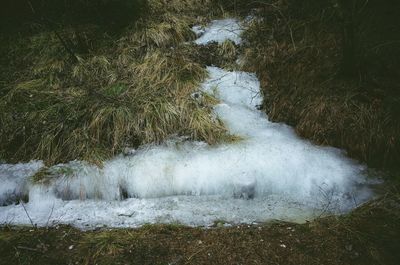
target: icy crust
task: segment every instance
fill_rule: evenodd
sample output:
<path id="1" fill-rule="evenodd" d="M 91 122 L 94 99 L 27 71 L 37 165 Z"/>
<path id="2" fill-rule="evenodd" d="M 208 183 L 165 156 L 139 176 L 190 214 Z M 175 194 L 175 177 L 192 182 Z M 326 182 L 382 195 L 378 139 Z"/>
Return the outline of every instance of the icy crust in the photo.
<path id="1" fill-rule="evenodd" d="M 14 165 L 4 164 L 0 164 L 0 206 L 6 205 L 17 201 L 24 198 L 28 191 L 28 177 L 33 175 L 40 170 L 43 166 L 43 162 L 32 162 L 27 164 L 18 164 Z"/>
<path id="2" fill-rule="evenodd" d="M 29 193 L 29 202 L 25 207 L 33 220 L 40 225 L 59 223 L 67 223 L 83 228 L 90 228 L 104 225 L 113 227 L 138 226 L 147 223 L 166 223 L 177 222 L 189 225 L 211 225 L 216 219 L 232 223 L 247 223 L 278 219 L 289 221 L 303 221 L 323 212 L 345 212 L 371 196 L 362 173 L 363 167 L 344 157 L 338 149 L 315 146 L 298 138 L 291 128 L 285 125 L 269 122 L 266 115 L 257 109 L 262 100 L 258 79 L 252 74 L 237 72 L 227 72 L 219 68 L 209 67 L 210 79 L 203 84 L 203 92 L 212 93 L 220 99 L 221 103 L 215 107 L 215 111 L 231 131 L 244 139 L 236 143 L 211 147 L 203 143 L 174 140 L 159 146 L 146 146 L 128 156 L 120 156 L 106 163 L 102 169 L 82 162 L 74 162 L 57 167 L 69 169 L 53 172 L 65 172 L 60 176 L 50 179 L 48 183 L 34 184 L 27 179 L 43 165 L 39 162 L 23 165 L 1 165 L 1 187 L 8 192 L 24 189 Z M 21 224 L 29 224 L 29 220 L 21 204 L 0 208 L 0 221 Z M 14 182 L 8 182 L 15 176 Z"/>
<path id="3" fill-rule="evenodd" d="M 299 204 L 294 204 L 282 196 L 270 196 L 269 199 L 263 198 L 256 198 L 252 200 L 228 200 L 220 196 L 174 196 L 170 197 L 147 199 L 129 199 L 122 201 L 98 201 L 94 200 L 82 201 L 71 201 L 51 200 L 40 203 L 30 203 L 24 206 L 34 223 L 41 226 L 64 224 L 70 224 L 82 229 L 91 229 L 99 227 L 139 227 L 145 224 L 168 223 L 179 223 L 190 226 L 208 226 L 213 225 L 215 221 L 222 221 L 228 224 L 255 223 L 276 219 L 297 222 L 303 222 L 315 213 L 312 208 Z M 0 211 L 0 217 L 3 223 L 14 224 L 31 224 L 22 206 L 18 207 L 9 207 Z M 271 216 L 271 212 L 276 213 Z"/>
<path id="4" fill-rule="evenodd" d="M 242 40 L 240 36 L 243 30 L 241 23 L 236 19 L 226 19 L 222 20 L 215 20 L 210 23 L 207 27 L 195 26 L 191 29 L 196 33 L 199 38 L 195 42 L 196 44 L 201 45 L 205 45 L 211 42 L 215 42 L 222 43 L 227 40 L 232 40 L 236 45 L 240 44 Z"/>
<path id="5" fill-rule="evenodd" d="M 29 224 L 28 212 L 31 219 L 40 226 L 62 223 L 88 229 L 101 226 L 118 227 L 135 227 L 148 223 L 180 223 L 193 226 L 208 226 L 218 219 L 230 223 L 252 223 L 275 219 L 301 222 L 324 213 L 340 213 L 350 210 L 371 197 L 368 182 L 363 175 L 364 167 L 345 157 L 339 149 L 319 147 L 299 138 L 289 126 L 270 122 L 264 112 L 257 109 L 263 100 L 260 90 L 260 83 L 254 74 L 239 72 L 230 72 L 214 67 L 208 67 L 209 77 L 199 92 L 212 94 L 220 100 L 214 111 L 225 124 L 231 133 L 241 137 L 241 141 L 212 147 L 204 143 L 186 141 L 182 139 L 171 140 L 159 146 L 149 145 L 107 161 L 102 168 L 77 161 L 53 167 L 42 181 L 34 184 L 30 178 L 44 166 L 41 162 L 13 165 L 0 165 L 0 205 L 9 205 L 0 208 L 0 223 Z M 9 204 L 18 201 L 23 197 L 29 198 L 29 204 Z"/>

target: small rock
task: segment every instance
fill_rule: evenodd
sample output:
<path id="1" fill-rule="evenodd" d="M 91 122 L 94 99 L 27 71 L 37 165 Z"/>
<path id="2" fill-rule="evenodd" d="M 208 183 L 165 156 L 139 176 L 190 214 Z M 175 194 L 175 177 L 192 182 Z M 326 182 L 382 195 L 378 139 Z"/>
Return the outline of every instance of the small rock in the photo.
<path id="1" fill-rule="evenodd" d="M 288 247 L 284 244 L 280 244 L 280 247 L 284 248 Z"/>
<path id="2" fill-rule="evenodd" d="M 74 245 L 70 245 L 68 249 L 71 250 L 74 248 Z"/>

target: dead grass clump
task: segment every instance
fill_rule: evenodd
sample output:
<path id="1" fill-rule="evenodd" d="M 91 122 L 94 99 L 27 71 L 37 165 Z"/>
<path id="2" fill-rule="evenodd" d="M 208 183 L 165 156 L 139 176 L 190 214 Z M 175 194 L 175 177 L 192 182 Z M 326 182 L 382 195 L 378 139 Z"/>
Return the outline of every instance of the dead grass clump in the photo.
<path id="1" fill-rule="evenodd" d="M 233 42 L 229 40 L 223 42 L 223 43 L 218 45 L 217 51 L 217 55 L 220 59 L 222 62 L 222 67 L 226 69 L 235 69 L 237 68 L 237 64 L 236 62 L 238 58 L 240 51 L 238 46 Z"/>
<path id="2" fill-rule="evenodd" d="M 47 185 L 51 183 L 54 179 L 62 177 L 71 177 L 75 175 L 76 169 L 75 169 L 70 165 L 62 164 L 50 167 L 44 167 L 31 177 L 30 179 L 33 184 L 42 184 Z"/>
<path id="3" fill-rule="evenodd" d="M 340 29 L 337 25 L 336 11 L 328 8 L 321 13 L 314 11 L 298 17 L 293 7 L 284 2 L 274 5 L 267 5 L 259 11 L 259 19 L 255 20 L 245 34 L 248 44 L 245 50 L 245 70 L 257 72 L 261 80 L 265 95 L 265 107 L 271 120 L 282 121 L 294 126 L 299 134 L 320 144 L 331 145 L 346 149 L 350 155 L 374 166 L 396 166 L 400 160 L 400 124 L 398 108 L 394 107 L 400 96 L 392 91 L 398 91 L 398 81 L 390 77 L 375 74 L 361 75 L 353 79 L 345 78 L 339 75 L 341 59 Z"/>
<path id="4" fill-rule="evenodd" d="M 216 42 L 205 45 L 201 45 L 189 44 L 180 46 L 179 50 L 192 60 L 204 66 L 208 66 L 212 65 L 220 67 L 226 69 L 237 70 L 238 66 L 236 62 L 238 58 L 240 52 L 240 48 L 236 46 L 233 42 L 229 40 L 221 44 L 216 43 Z"/>
<path id="5" fill-rule="evenodd" d="M 141 20 L 128 30 L 128 35 L 122 44 L 138 50 L 142 49 L 149 50 L 157 48 L 169 48 L 174 47 L 183 42 L 194 40 L 195 35 L 190 26 L 193 21 L 191 18 L 183 16 L 179 16 L 168 13 L 166 13 L 155 19 Z"/>
<path id="6" fill-rule="evenodd" d="M 89 260 L 95 261 L 102 256 L 106 255 L 110 258 L 109 262 L 112 262 L 116 257 L 124 252 L 126 247 L 130 244 L 133 238 L 131 238 L 130 233 L 121 233 L 105 232 L 101 233 L 86 233 L 80 243 L 83 247 L 89 249 L 87 257 L 85 257 Z"/>
<path id="7" fill-rule="evenodd" d="M 235 58 L 237 55 L 237 48 L 234 42 L 233 42 L 229 40 L 225 40 L 219 47 L 219 55 L 223 57 L 231 58 Z"/>
<path id="8" fill-rule="evenodd" d="M 214 15 L 213 12 L 217 12 L 217 10 L 213 10 L 213 7 L 215 7 L 218 1 L 212 0 L 172 0 L 168 1 L 152 0 L 148 0 L 148 4 L 149 8 L 152 12 L 156 14 L 165 10 L 169 13 L 179 14 L 194 17 L 203 15 L 207 14 L 208 15 Z"/>
<path id="9" fill-rule="evenodd" d="M 163 16 L 143 19 L 134 26 L 126 29 L 125 34 L 118 39 L 106 38 L 101 34 L 101 43 L 95 44 L 96 34 L 87 33 L 87 41 L 82 41 L 82 34 L 78 35 L 72 30 L 66 29 L 61 32 L 64 40 L 70 40 L 69 44 L 76 58 L 71 58 L 71 53 L 67 50 L 54 32 L 41 32 L 31 37 L 29 42 L 21 41 L 18 47 L 13 48 L 14 55 L 19 55 L 21 73 L 5 83 L 2 89 L 0 104 L 0 158 L 13 162 L 40 159 L 52 164 L 78 159 L 98 163 L 120 152 L 125 148 L 152 142 L 160 143 L 172 135 L 186 135 L 191 139 L 205 141 L 211 144 L 231 138 L 221 122 L 212 115 L 212 103 L 217 101 L 209 98 L 201 102 L 192 98 L 192 94 L 198 90 L 200 84 L 207 76 L 205 67 L 174 47 L 183 42 L 192 40 L 195 36 L 190 30 L 190 23 L 193 19 L 179 17 L 173 13 L 164 12 Z"/>
<path id="10" fill-rule="evenodd" d="M 193 139 L 215 143 L 227 133 L 221 122 L 213 118 L 210 104 L 199 105 L 191 96 L 198 88 L 199 83 L 206 77 L 206 70 L 199 65 L 190 61 L 176 53 L 171 54 L 155 52 L 133 66 L 134 80 L 118 82 L 117 77 L 112 74 L 116 72 L 108 69 L 117 69 L 104 57 L 94 57 L 80 69 L 74 68 L 73 75 L 81 84 L 95 84 L 95 87 L 70 88 L 65 90 L 54 90 L 40 79 L 22 83 L 10 91 L 2 101 L 2 124 L 9 124 L 1 129 L 3 150 L 8 150 L 7 158 L 13 154 L 15 159 L 44 159 L 50 163 L 63 162 L 75 159 L 82 159 L 93 162 L 100 161 L 120 151 L 125 147 L 152 142 L 161 142 L 172 134 L 189 135 Z"/>

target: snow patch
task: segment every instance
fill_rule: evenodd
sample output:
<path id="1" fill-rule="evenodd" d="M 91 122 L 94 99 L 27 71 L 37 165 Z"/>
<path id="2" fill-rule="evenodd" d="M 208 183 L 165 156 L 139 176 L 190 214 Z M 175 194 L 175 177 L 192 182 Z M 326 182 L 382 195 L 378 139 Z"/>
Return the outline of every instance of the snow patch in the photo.
<path id="1" fill-rule="evenodd" d="M 54 223 L 68 223 L 82 228 L 106 225 L 114 227 L 137 226 L 147 223 L 167 223 L 178 222 L 188 225 L 211 225 L 216 219 L 232 223 L 247 223 L 278 219 L 289 221 L 304 221 L 324 211 L 337 213 L 346 211 L 365 201 L 371 195 L 362 172 L 364 167 L 345 157 L 339 149 L 318 147 L 297 137 L 293 129 L 285 125 L 270 122 L 265 114 L 256 108 L 262 101 L 259 82 L 253 74 L 241 72 L 228 72 L 215 67 L 208 67 L 210 77 L 202 86 L 204 92 L 213 93 L 222 102 L 215 107 L 215 113 L 225 122 L 231 133 L 241 136 L 243 141 L 212 147 L 204 143 L 172 140 L 160 146 L 149 145 L 137 150 L 131 155 L 121 155 L 106 163 L 102 169 L 76 161 L 59 167 L 69 168 L 63 176 L 50 180 L 50 184 L 32 184 L 28 179 L 43 165 L 39 162 L 23 165 L 4 165 L 0 166 L 3 198 L 13 191 L 17 193 L 24 187 L 29 191 L 29 203 L 26 207 L 34 221 L 44 226 L 49 219 Z M 0 208 L 0 222 L 9 222 L 19 224 L 28 224 L 29 220 L 20 204 Z"/>
<path id="2" fill-rule="evenodd" d="M 0 206 L 10 204 L 15 202 L 23 198 L 27 194 L 28 184 L 28 177 L 33 175 L 37 172 L 43 167 L 43 162 L 33 162 L 25 164 L 17 164 L 13 165 L 7 164 L 0 164 Z"/>
<path id="3" fill-rule="evenodd" d="M 195 26 L 191 29 L 200 37 L 195 41 L 196 44 L 201 45 L 205 45 L 211 42 L 215 42 L 222 43 L 227 40 L 232 40 L 236 45 L 240 44 L 242 40 L 240 35 L 243 31 L 241 23 L 236 19 L 226 19 L 222 20 L 215 20 L 211 22 L 211 24 L 205 27 Z"/>
<path id="4" fill-rule="evenodd" d="M 298 137 L 290 126 L 270 122 L 266 114 L 258 109 L 263 100 L 258 79 L 254 74 L 242 72 L 230 72 L 214 67 L 208 67 L 209 77 L 202 86 L 202 92 L 214 95 L 221 103 L 215 106 L 214 112 L 225 124 L 230 132 L 244 139 L 235 143 L 210 146 L 201 142 L 190 142 L 183 139 L 170 140 L 161 145 L 148 145 L 136 150 L 129 150 L 105 163 L 103 169 L 77 161 L 58 166 L 50 172 L 56 176 L 41 184 L 31 183 L 30 178 L 44 165 L 40 162 L 14 165 L 0 165 L 0 202 L 17 201 L 20 194 L 29 193 L 29 203 L 25 205 L 33 221 L 41 226 L 60 223 L 74 225 L 81 228 L 92 228 L 101 226 L 120 227 L 135 227 L 148 223 L 180 223 L 193 226 L 208 226 L 218 219 L 230 223 L 247 223 L 260 222 L 276 219 L 301 222 L 323 213 L 344 213 L 370 198 L 372 194 L 368 182 L 363 174 L 365 167 L 347 158 L 340 150 L 328 147 L 318 147 Z M 216 34 L 226 28 L 239 30 L 237 20 L 213 21 L 196 43 L 206 43 L 210 41 L 221 41 L 238 35 L 228 35 L 233 32 L 227 29 L 224 34 Z M 29 224 L 29 220 L 22 205 L 9 205 L 0 208 L 0 223 Z"/>

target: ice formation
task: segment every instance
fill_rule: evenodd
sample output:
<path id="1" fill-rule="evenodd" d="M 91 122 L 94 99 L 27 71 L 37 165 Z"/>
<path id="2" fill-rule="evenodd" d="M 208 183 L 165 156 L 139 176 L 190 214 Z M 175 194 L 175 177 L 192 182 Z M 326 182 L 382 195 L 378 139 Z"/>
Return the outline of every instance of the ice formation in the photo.
<path id="1" fill-rule="evenodd" d="M 224 41 L 229 40 L 233 41 L 236 44 L 240 44 L 242 40 L 241 39 L 241 33 L 243 32 L 243 28 L 241 24 L 238 20 L 234 19 L 226 19 L 222 20 L 215 20 L 210 23 L 207 27 L 198 26 L 194 26 L 192 30 L 200 37 L 195 41 L 196 44 L 201 45 L 205 45 L 211 42 L 223 43 Z"/>
<path id="2" fill-rule="evenodd" d="M 328 147 L 319 147 L 299 138 L 288 125 L 270 122 L 264 112 L 257 109 L 262 102 L 259 80 L 254 74 L 242 72 L 230 72 L 214 67 L 208 67 L 210 76 L 198 93 L 211 93 L 221 101 L 213 111 L 225 124 L 231 133 L 241 137 L 241 141 L 213 146 L 198 142 L 191 142 L 180 139 L 171 140 L 159 146 L 149 145 L 106 162 L 103 169 L 77 161 L 54 167 L 48 179 L 40 184 L 31 182 L 31 176 L 43 167 L 41 162 L 13 165 L 0 165 L 0 206 L 0 223 L 29 224 L 29 217 L 39 225 L 63 223 L 83 228 L 91 228 L 100 226 L 119 227 L 134 227 L 149 223 L 179 223 L 195 226 L 208 226 L 218 219 L 231 223 L 251 223 L 277 219 L 289 221 L 303 221 L 325 212 L 341 213 L 357 206 L 371 196 L 367 181 L 363 174 L 364 167 L 347 158 L 340 150 Z M 213 21 L 197 41 L 200 45 L 212 40 L 220 41 L 229 38 L 240 43 L 240 37 L 231 34 L 240 25 L 234 20 Z M 13 204 L 24 197 L 30 197 L 27 204 Z M 215 34 L 226 29 L 227 34 Z"/>

